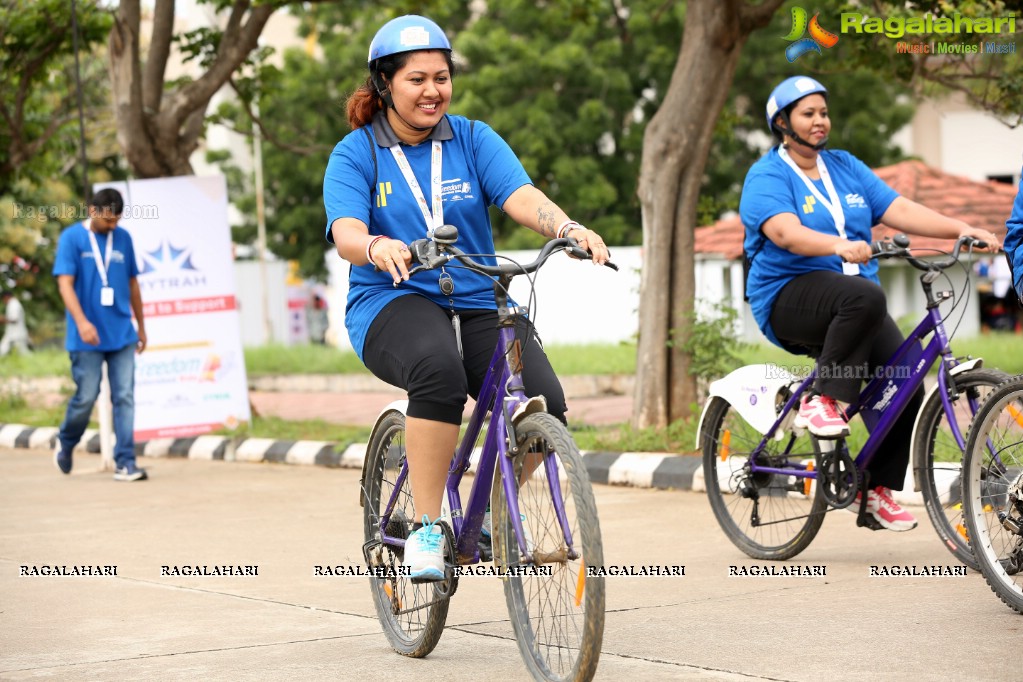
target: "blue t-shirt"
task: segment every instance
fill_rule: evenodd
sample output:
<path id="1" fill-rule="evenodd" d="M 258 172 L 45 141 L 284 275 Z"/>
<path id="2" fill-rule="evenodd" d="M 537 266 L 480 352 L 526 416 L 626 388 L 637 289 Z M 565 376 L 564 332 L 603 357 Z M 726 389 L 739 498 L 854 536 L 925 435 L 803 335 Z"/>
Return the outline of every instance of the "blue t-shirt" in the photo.
<path id="1" fill-rule="evenodd" d="M 132 322 L 129 281 L 139 274 L 130 233 L 118 226 L 112 231 L 113 241 L 107 276 L 109 285 L 114 291 L 113 306 L 103 306 L 100 301 L 102 284 L 89 237 L 89 230 L 80 222 L 65 229 L 60 236 L 52 272 L 54 276 L 69 275 L 74 277 L 74 289 L 86 318 L 96 327 L 101 342 L 95 346 L 83 342 L 71 313 L 66 311 L 66 350 L 71 351 L 115 351 L 136 343 L 139 337 Z M 101 258 L 105 258 L 107 235 L 95 235 Z"/>
<path id="2" fill-rule="evenodd" d="M 430 194 L 432 139 L 442 140 L 442 194 L 444 222 L 460 229 L 456 246 L 468 254 L 493 254 L 495 249 L 488 208 L 491 204 L 501 207 L 515 190 L 532 182 L 516 156 L 504 140 L 485 123 L 447 114 L 425 142 L 401 147 L 427 200 Z M 324 201 L 327 218 L 326 239 L 332 241 L 330 226 L 338 218 L 356 218 L 368 226 L 370 235 L 383 235 L 409 243 L 427 236 L 427 225 L 419 205 L 400 170 L 386 142 L 397 140 L 383 115 L 378 113 L 370 126 L 352 131 L 336 145 L 329 159 L 324 179 Z M 424 272 L 395 287 L 388 271 L 376 272 L 371 264 L 351 268 L 345 323 L 354 349 L 361 359 L 366 336 L 375 317 L 389 302 L 402 295 L 417 293 L 448 309 L 494 309 L 493 279 L 453 265 L 446 269 L 456 285 L 452 297 L 443 296 L 438 288 L 436 271 Z M 475 257 L 481 263 L 496 264 L 495 258 Z"/>
<path id="3" fill-rule="evenodd" d="M 1021 179 L 1018 192 L 1016 196 L 1011 214 L 1006 223 L 1007 232 L 1002 245 L 1008 257 L 1013 280 L 1013 286 L 1019 298 L 1023 301 L 1023 179 Z"/>
<path id="4" fill-rule="evenodd" d="M 740 201 L 740 216 L 745 228 L 744 251 L 753 260 L 748 274 L 747 291 L 754 318 L 762 331 L 772 343 L 782 346 L 771 328 L 769 321 L 774 302 L 782 288 L 795 277 L 817 270 L 842 271 L 842 259 L 836 255 L 813 257 L 797 255 L 774 244 L 762 232 L 762 226 L 771 217 L 784 213 L 794 213 L 804 226 L 824 234 L 839 235 L 834 220 L 828 209 L 817 201 L 802 179 L 783 161 L 776 146 L 753 165 L 746 177 Z M 898 195 L 864 164 L 852 155 L 843 151 L 822 151 L 821 156 L 832 179 L 844 213 L 846 235 L 849 240 L 871 242 L 871 230 Z M 876 259 L 859 265 L 860 276 L 879 284 Z M 822 181 L 813 181 L 824 198 L 829 196 Z"/>

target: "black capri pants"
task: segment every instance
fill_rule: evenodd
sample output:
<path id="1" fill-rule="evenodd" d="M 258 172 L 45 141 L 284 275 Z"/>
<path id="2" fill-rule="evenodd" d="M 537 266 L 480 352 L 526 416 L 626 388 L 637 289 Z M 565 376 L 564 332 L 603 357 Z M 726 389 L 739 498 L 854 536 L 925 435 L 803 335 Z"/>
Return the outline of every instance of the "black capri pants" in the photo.
<path id="1" fill-rule="evenodd" d="M 378 378 L 408 392 L 408 416 L 460 425 L 468 394 L 478 397 L 498 339 L 497 310 L 459 310 L 464 359 L 459 357 L 450 311 L 417 294 L 407 294 L 394 299 L 379 313 L 368 330 L 363 355 L 365 365 Z M 518 339 L 528 339 L 523 345 L 523 381 L 526 395 L 545 397 L 549 412 L 564 423 L 567 408 L 563 389 L 531 325 L 527 320 L 520 319 L 515 322 Z"/>
<path id="2" fill-rule="evenodd" d="M 814 386 L 818 392 L 847 403 L 856 403 L 862 386 L 895 353 L 905 338 L 888 312 L 885 293 L 878 285 L 864 278 L 830 271 L 815 271 L 795 278 L 782 289 L 773 305 L 770 322 L 775 334 L 790 352 L 809 355 L 817 359 L 818 377 Z M 912 432 L 923 396 L 919 389 L 887 436 L 883 447 L 868 465 L 871 487 L 882 486 L 902 491 L 909 461 Z"/>

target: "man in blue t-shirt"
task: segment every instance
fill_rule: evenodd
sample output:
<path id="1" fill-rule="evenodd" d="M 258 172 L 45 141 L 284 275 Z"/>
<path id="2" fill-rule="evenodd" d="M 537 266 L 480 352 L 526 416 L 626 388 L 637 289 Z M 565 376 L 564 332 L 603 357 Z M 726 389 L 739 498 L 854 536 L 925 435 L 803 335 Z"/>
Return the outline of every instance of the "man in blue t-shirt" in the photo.
<path id="1" fill-rule="evenodd" d="M 137 466 L 134 449 L 134 355 L 145 350 L 146 340 L 141 295 L 137 281 L 138 269 L 130 233 L 116 225 L 125 207 L 120 193 L 113 189 L 103 189 L 90 202 L 88 219 L 67 228 L 60 236 L 53 270 L 66 310 L 66 340 L 76 392 L 69 403 L 55 444 L 55 462 L 62 473 L 69 474 L 72 467 L 72 452 L 84 433 L 100 389 L 102 366 L 106 363 L 111 388 L 115 439 L 115 481 L 145 481 L 147 473 Z M 131 323 L 133 313 L 138 329 Z"/>

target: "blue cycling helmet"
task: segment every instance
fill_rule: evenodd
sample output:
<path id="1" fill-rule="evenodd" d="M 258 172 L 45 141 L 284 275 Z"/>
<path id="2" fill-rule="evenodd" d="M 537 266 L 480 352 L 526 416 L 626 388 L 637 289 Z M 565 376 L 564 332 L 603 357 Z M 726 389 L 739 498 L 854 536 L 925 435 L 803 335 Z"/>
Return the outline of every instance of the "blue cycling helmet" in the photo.
<path id="1" fill-rule="evenodd" d="M 452 50 L 450 42 L 442 29 L 432 20 L 416 15 L 406 15 L 391 20 L 378 30 L 371 43 L 368 55 L 368 64 L 372 65 L 374 61 L 380 58 L 399 53 L 422 50 Z"/>
<path id="2" fill-rule="evenodd" d="M 823 85 L 814 79 L 806 76 L 794 76 L 785 80 L 773 90 L 768 100 L 766 108 L 766 115 L 767 125 L 770 132 L 775 132 L 775 126 L 773 120 L 778 113 L 785 110 L 788 106 L 809 95 L 817 93 L 827 96 L 827 90 Z"/>

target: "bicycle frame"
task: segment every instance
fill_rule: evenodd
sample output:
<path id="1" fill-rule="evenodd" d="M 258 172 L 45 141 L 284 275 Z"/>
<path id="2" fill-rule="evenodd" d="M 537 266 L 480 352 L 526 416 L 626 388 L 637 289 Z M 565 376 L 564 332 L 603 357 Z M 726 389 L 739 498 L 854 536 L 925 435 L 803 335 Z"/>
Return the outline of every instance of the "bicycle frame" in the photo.
<path id="1" fill-rule="evenodd" d="M 498 341 L 467 428 L 453 456 L 445 484 L 455 542 L 454 551 L 459 565 L 478 563 L 480 559 L 478 543 L 484 518 L 490 498 L 495 472 L 499 466 L 510 518 L 524 563 L 532 563 L 533 559 L 525 544 L 518 500 L 518 485 L 512 458 L 518 447 L 514 424 L 519 416 L 536 410 L 542 398 L 529 398 L 525 395 L 521 374 L 521 345 L 515 334 L 514 321 L 529 311 L 521 307 L 509 307 L 506 292 L 511 280 L 511 275 L 503 275 L 493 284 L 498 308 Z M 552 455 L 544 454 L 543 459 L 553 502 L 570 556 L 574 555 L 572 532 L 568 523 L 560 487 L 557 464 Z M 404 547 L 405 539 L 386 535 L 386 528 L 408 472 L 407 460 L 402 466 L 388 500 L 385 514 L 381 515 L 379 528 L 382 544 Z M 470 466 L 470 458 L 479 435 L 486 423 L 487 432 L 466 506 L 463 511 L 459 487 L 462 477 Z"/>
<path id="2" fill-rule="evenodd" d="M 845 411 L 849 419 L 859 413 L 870 433 L 854 462 L 858 470 L 864 471 L 897 421 L 922 384 L 929 370 L 940 357 L 942 362 L 938 375 L 938 385 L 943 407 L 955 439 L 961 450 L 965 445 L 965 437 L 960 431 L 954 415 L 954 407 L 948 393 L 950 371 L 959 364 L 951 352 L 938 301 L 934 298 L 927 272 L 920 277 L 927 299 L 927 311 L 923 319 L 883 366 L 884 370 L 904 368 L 910 370 L 908 377 L 874 376 L 861 392 L 858 401 Z M 751 471 L 755 473 L 773 473 L 814 479 L 818 477 L 816 470 L 807 470 L 794 464 L 784 467 L 760 466 L 757 462 L 757 456 L 793 410 L 797 409 L 801 396 L 817 377 L 816 367 L 786 402 L 779 416 L 750 457 Z M 927 344 L 920 348 L 924 338 L 933 332 L 933 336 Z"/>

